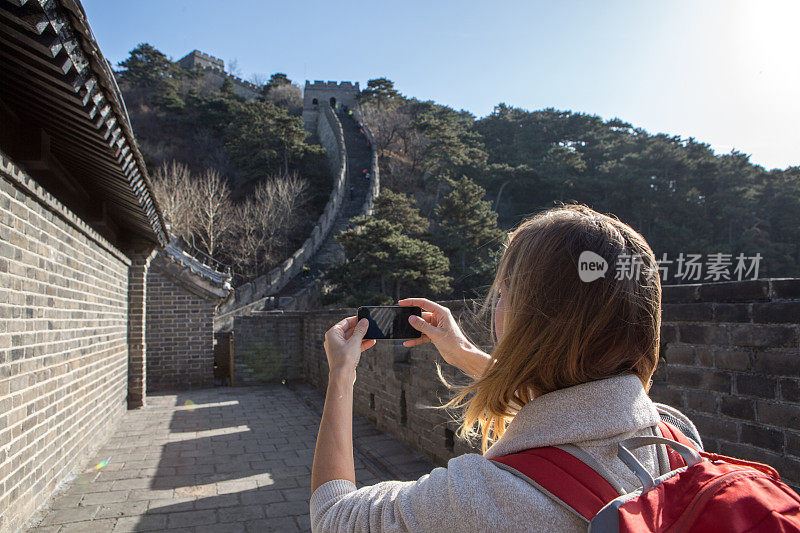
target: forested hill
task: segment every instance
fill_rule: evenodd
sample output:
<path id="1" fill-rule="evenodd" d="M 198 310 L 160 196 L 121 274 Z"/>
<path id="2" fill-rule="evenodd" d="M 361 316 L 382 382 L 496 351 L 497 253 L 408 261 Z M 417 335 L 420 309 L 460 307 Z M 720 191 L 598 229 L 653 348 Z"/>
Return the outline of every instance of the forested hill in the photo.
<path id="1" fill-rule="evenodd" d="M 747 155 L 735 152 L 717 156 L 707 145 L 692 138 L 651 134 L 619 119 L 604 120 L 597 116 L 552 109 L 529 111 L 500 103 L 489 116 L 478 119 L 468 113 L 401 95 L 389 79 L 371 80 L 362 94 L 362 107 L 380 146 L 382 184 L 415 197 L 423 215 L 433 218 L 440 198 L 450 189 L 445 178 L 467 176 L 486 190 L 486 199 L 498 213 L 500 226 L 508 229 L 527 216 L 558 201 L 586 203 L 600 212 L 612 213 L 644 234 L 659 258 L 677 259 L 678 255 L 727 253 L 762 254 L 759 276 L 800 276 L 800 167 L 768 171 L 749 162 Z"/>
<path id="2" fill-rule="evenodd" d="M 644 234 L 659 258 L 677 259 L 679 254 L 762 255 L 758 276 L 800 276 L 800 167 L 767 171 L 739 153 L 716 155 L 707 145 L 694 139 L 651 134 L 624 121 L 552 109 L 529 111 L 501 103 L 486 118 L 401 94 L 387 78 L 371 79 L 359 97 L 364 119 L 375 136 L 380 158 L 382 198 L 372 219 L 354 221 L 354 229 L 340 235 L 349 263 L 328 273 L 332 284 L 359 286 L 360 294 L 335 289 L 328 298 L 364 303 L 385 301 L 409 291 L 439 297 L 479 296 L 490 281 L 505 232 L 529 215 L 558 202 L 582 202 L 604 213 L 612 213 Z M 160 201 L 177 233 L 193 236 L 209 254 L 234 266 L 240 281 L 268 271 L 300 243 L 332 190 L 323 150 L 302 131 L 302 91 L 281 73 L 257 82 L 262 94 L 248 101 L 236 94 L 231 85 L 205 86 L 199 73 L 186 71 L 150 45 L 141 44 L 120 65 L 119 80 L 143 154 L 162 192 Z M 217 190 L 208 175 L 220 176 L 228 189 L 224 209 L 208 212 Z M 343 283 L 358 258 L 362 280 Z M 174 192 L 205 190 L 204 202 L 190 194 Z"/>
<path id="3" fill-rule="evenodd" d="M 247 100 L 237 93 L 229 76 L 221 84 L 201 71 L 184 69 L 153 46 L 145 43 L 137 46 L 120 65 L 117 74 L 137 139 L 153 180 L 156 195 L 174 234 L 183 236 L 208 254 L 232 267 L 237 284 L 268 271 L 292 253 L 307 236 L 329 197 L 332 183 L 323 149 L 306 135 L 300 115 L 302 110 L 302 90 L 279 72 L 257 84 L 260 94 Z"/>

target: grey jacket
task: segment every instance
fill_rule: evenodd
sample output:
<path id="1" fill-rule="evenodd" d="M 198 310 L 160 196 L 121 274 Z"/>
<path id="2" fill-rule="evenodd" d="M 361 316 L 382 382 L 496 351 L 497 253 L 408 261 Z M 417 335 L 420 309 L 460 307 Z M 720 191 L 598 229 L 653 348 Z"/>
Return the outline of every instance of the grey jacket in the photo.
<path id="1" fill-rule="evenodd" d="M 579 385 L 537 397 L 519 410 L 503 435 L 483 455 L 472 453 L 450 459 L 446 468 L 438 467 L 418 480 L 409 482 L 389 481 L 359 488 L 347 480 L 332 480 L 318 487 L 311 496 L 310 507 L 312 532 L 338 532 L 461 531 L 465 532 L 496 531 L 521 532 L 586 531 L 587 523 L 513 473 L 500 468 L 488 459 L 536 447 L 575 444 L 606 468 L 606 474 L 627 493 L 640 487 L 638 479 L 616 456 L 618 442 L 632 436 L 658 434 L 659 410 L 647 395 L 639 379 L 631 374 Z M 646 446 L 633 453 L 654 476 L 668 472 L 668 460 L 663 446 Z M 669 413 L 695 432 L 693 424 L 678 411 L 664 407 Z"/>

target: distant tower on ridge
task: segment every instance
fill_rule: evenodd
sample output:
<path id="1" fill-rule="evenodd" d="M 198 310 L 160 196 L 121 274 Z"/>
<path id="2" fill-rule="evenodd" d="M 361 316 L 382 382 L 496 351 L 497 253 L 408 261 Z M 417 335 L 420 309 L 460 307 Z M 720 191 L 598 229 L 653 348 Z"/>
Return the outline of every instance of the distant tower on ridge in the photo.
<path id="1" fill-rule="evenodd" d="M 303 117 L 304 124 L 306 129 L 313 132 L 316 131 L 317 123 L 321 106 L 326 105 L 333 107 L 338 103 L 353 108 L 356 104 L 356 98 L 360 91 L 358 82 L 352 83 L 348 81 L 344 81 L 339 83 L 332 81 L 315 81 L 312 83 L 306 80 L 304 90 Z"/>

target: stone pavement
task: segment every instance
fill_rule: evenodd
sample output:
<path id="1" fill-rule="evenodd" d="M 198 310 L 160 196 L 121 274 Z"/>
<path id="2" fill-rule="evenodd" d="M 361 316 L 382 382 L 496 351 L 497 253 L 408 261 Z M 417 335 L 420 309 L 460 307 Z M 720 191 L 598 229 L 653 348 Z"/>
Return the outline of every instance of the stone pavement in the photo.
<path id="1" fill-rule="evenodd" d="M 127 412 L 111 438 L 104 443 L 80 475 L 56 493 L 47 506 L 35 519 L 31 532 L 178 531 L 185 532 L 310 531 L 308 509 L 311 469 L 323 398 L 322 394 L 303 383 L 250 387 L 218 388 L 150 395 L 145 408 Z M 436 466 L 378 430 L 358 415 L 354 420 L 356 481 L 358 487 L 389 479 L 416 480 Z"/>

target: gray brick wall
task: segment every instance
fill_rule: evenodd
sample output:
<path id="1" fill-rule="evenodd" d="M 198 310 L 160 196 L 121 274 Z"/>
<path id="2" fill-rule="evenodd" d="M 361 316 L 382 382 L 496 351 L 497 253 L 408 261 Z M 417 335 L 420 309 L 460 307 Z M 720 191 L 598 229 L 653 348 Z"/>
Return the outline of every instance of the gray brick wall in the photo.
<path id="1" fill-rule="evenodd" d="M 148 272 L 147 283 L 147 310 L 146 333 L 147 355 L 147 391 L 213 386 L 214 339 L 213 332 L 213 320 L 217 301 L 208 299 L 188 290 L 163 271 L 158 261 L 153 261 Z"/>
<path id="2" fill-rule="evenodd" d="M 287 312 L 285 313 L 258 313 L 250 316 L 234 317 L 234 380 L 236 384 L 246 384 L 297 379 L 302 378 L 302 337 L 305 312 Z"/>
<path id="3" fill-rule="evenodd" d="M 655 377 L 651 397 L 674 406 L 686 413 L 696 424 L 709 451 L 767 463 L 775 467 L 785 480 L 796 486 L 800 485 L 800 299 L 800 279 L 775 279 L 664 287 L 661 362 Z"/>
<path id="4" fill-rule="evenodd" d="M 771 464 L 793 486 L 800 484 L 800 325 L 800 280 L 770 280 L 664 287 L 661 359 L 650 395 L 656 400 L 672 405 L 685 412 L 697 424 L 708 450 Z M 417 449 L 441 465 L 455 455 L 479 451 L 479 442 L 472 446 L 453 437 L 456 426 L 445 411 L 429 408 L 440 405 L 452 396 L 437 379 L 434 362 L 440 361 L 443 373 L 451 382 L 462 383 L 468 378 L 445 363 L 431 345 L 408 349 L 399 342 L 383 342 L 362 355 L 355 384 L 355 411 L 406 444 Z M 345 316 L 355 314 L 355 309 L 309 311 L 284 315 L 264 314 L 239 320 L 234 328 L 236 360 L 242 336 L 252 344 L 255 337 L 274 338 L 280 332 L 293 331 L 292 320 L 303 329 L 296 341 L 294 331 L 279 352 L 283 362 L 292 360 L 290 354 L 302 354 L 302 378 L 322 391 L 327 387 L 328 366 L 322 343 L 325 330 Z M 469 303 L 447 303 L 478 344 L 487 349 L 488 326 L 476 320 Z"/>
<path id="5" fill-rule="evenodd" d="M 103 441 L 126 408 L 128 341 L 128 273 L 130 260 L 26 176 L 14 169 L 9 175 L 0 171 L 0 531 L 15 531 L 50 494 L 54 487 L 87 461 L 93 448 Z"/>

